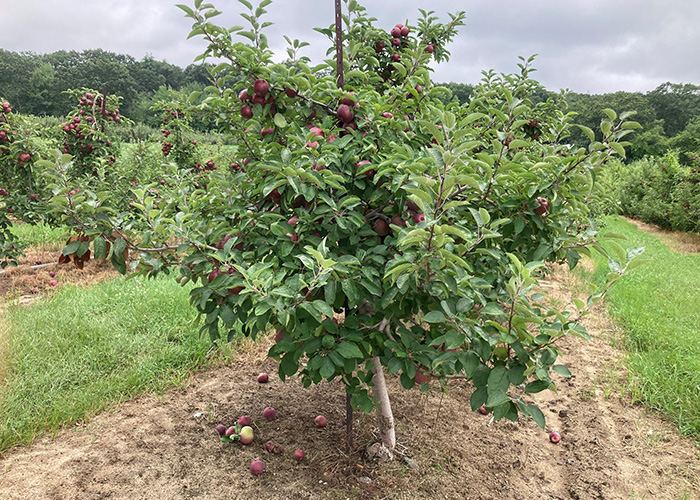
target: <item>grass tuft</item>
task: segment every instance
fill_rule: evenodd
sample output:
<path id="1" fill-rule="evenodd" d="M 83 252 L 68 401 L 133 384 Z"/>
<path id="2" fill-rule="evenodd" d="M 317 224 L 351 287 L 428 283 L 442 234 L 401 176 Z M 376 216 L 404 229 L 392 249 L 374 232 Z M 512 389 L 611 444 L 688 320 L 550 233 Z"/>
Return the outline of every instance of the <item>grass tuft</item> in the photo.
<path id="1" fill-rule="evenodd" d="M 64 426 L 72 424 L 144 391 L 158 392 L 186 381 L 190 372 L 204 367 L 213 362 L 208 355 L 212 346 L 208 338 L 200 338 L 194 325 L 195 312 L 188 302 L 188 290 L 181 288 L 172 278 L 165 277 L 153 280 L 138 278 L 130 280 L 117 279 L 101 283 L 89 288 L 64 287 L 52 298 L 27 306 L 9 306 L 3 315 L 2 378 L 0 385 L 0 452 L 16 445 L 27 444 L 46 432 L 54 433 Z"/>

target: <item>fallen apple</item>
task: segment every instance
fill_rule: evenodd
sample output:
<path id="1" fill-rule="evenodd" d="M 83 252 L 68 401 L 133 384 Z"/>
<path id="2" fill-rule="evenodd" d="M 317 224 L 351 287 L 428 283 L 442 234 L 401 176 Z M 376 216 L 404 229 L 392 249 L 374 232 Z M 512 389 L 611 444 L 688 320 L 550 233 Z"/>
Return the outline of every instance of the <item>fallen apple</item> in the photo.
<path id="1" fill-rule="evenodd" d="M 558 432 L 554 431 L 552 431 L 549 435 L 549 441 L 555 444 L 559 443 L 561 440 L 561 436 Z"/>
<path id="2" fill-rule="evenodd" d="M 315 419 L 315 425 L 320 428 L 322 428 L 326 427 L 327 423 L 327 421 L 326 417 L 322 415 L 318 415 Z"/>
<path id="3" fill-rule="evenodd" d="M 300 449 L 296 449 L 294 453 L 294 458 L 299 462 L 303 461 L 305 459 L 306 455 L 304 451 Z"/>
<path id="4" fill-rule="evenodd" d="M 260 373 L 257 378 L 257 381 L 260 383 L 267 383 L 269 379 L 269 377 L 267 373 Z"/>
<path id="5" fill-rule="evenodd" d="M 253 428 L 249 426 L 245 426 L 241 429 L 240 434 L 240 440 L 241 444 L 247 445 L 253 442 L 254 438 Z"/>
<path id="6" fill-rule="evenodd" d="M 276 417 L 276 410 L 272 407 L 266 407 L 263 411 L 263 415 L 265 419 L 270 420 L 274 420 Z"/>
<path id="7" fill-rule="evenodd" d="M 256 460 L 250 463 L 250 470 L 253 475 L 259 475 L 263 473 L 265 469 L 264 461 L 260 460 Z"/>
<path id="8" fill-rule="evenodd" d="M 225 425 L 221 424 L 218 424 L 215 429 L 220 436 L 222 436 L 225 434 L 226 430 L 226 429 Z"/>
<path id="9" fill-rule="evenodd" d="M 251 422 L 251 417 L 247 415 L 242 415 L 244 416 L 239 417 L 237 423 L 243 427 L 248 426 L 250 426 Z"/>
<path id="10" fill-rule="evenodd" d="M 265 448 L 267 452 L 272 452 L 276 446 L 274 442 L 270 440 L 265 443 Z"/>

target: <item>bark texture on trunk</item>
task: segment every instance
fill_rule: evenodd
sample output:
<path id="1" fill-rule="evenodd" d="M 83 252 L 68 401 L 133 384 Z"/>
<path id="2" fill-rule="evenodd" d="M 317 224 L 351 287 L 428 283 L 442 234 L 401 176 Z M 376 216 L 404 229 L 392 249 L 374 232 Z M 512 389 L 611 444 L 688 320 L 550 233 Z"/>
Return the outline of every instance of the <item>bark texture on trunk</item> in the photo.
<path id="1" fill-rule="evenodd" d="M 379 357 L 375 356 L 372 359 L 373 365 L 372 369 L 374 374 L 373 381 L 373 395 L 377 402 L 376 408 L 378 416 L 381 444 L 391 451 L 395 448 L 396 444 L 394 424 L 394 420 L 388 393 L 383 369 Z"/>

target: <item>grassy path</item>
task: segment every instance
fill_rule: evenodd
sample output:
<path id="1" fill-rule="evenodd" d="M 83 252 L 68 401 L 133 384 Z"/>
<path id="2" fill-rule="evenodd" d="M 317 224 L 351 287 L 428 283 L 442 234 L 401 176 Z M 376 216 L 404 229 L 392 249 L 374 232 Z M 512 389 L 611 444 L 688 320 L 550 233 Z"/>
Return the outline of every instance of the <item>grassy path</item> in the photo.
<path id="1" fill-rule="evenodd" d="M 653 261 L 637 269 L 613 286 L 608 296 L 610 310 L 626 332 L 626 340 L 629 351 L 629 364 L 633 378 L 631 385 L 633 397 L 664 413 L 677 422 L 681 432 L 700 436 L 700 253 L 686 254 L 673 251 L 655 235 L 640 230 L 633 224 L 619 217 L 608 217 L 605 231 L 624 235 L 628 239 L 620 243 L 626 247 L 645 246 L 645 257 Z M 596 269 L 593 278 L 600 285 L 609 271 L 606 260 L 601 256 L 595 255 Z"/>

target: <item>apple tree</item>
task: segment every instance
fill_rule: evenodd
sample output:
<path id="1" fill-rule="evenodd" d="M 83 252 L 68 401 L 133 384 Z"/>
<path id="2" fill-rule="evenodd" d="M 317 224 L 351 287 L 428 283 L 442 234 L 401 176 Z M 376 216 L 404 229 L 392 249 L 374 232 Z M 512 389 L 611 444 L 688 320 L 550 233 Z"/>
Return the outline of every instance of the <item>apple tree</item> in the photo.
<path id="1" fill-rule="evenodd" d="M 555 99 L 533 105 L 530 95 L 541 87 L 530 76 L 532 60 L 521 60 L 519 74 L 502 75 L 486 72 L 469 105 L 443 104 L 430 78 L 430 63 L 449 60 L 447 46 L 463 23 L 464 13 L 453 14 L 445 24 L 432 12 L 421 11 L 419 22 L 382 29 L 355 0 L 346 1 L 347 14 L 343 16 L 343 88 L 338 87 L 335 58 L 314 66 L 296 51 L 304 44 L 290 40 L 290 61 L 275 64 L 261 20 L 270 1 L 264 0 L 257 7 L 240 0 L 249 28 L 216 26 L 211 20 L 219 14 L 214 6 L 195 0 L 194 7 L 179 6 L 194 23 L 190 36 L 202 36 L 209 44 L 198 60 L 217 60 L 203 104 L 177 110 L 185 114 L 206 112 L 237 145 L 238 162 L 232 168 L 201 172 L 175 164 L 167 166 L 173 188 L 153 193 L 146 188 L 133 189 L 138 201 L 129 217 L 113 209 L 99 192 L 85 191 L 81 202 L 60 210 L 94 246 L 96 257 L 108 254 L 122 271 L 127 269 L 120 252 L 128 248 L 137 258 L 131 264 L 134 272 L 152 275 L 177 268 L 180 283 L 195 282 L 190 301 L 202 317 L 201 331 L 217 340 L 276 331 L 276 342 L 268 353 L 279 361 L 279 377 L 300 376 L 305 385 L 341 378 L 355 408 L 378 410 L 383 445 L 388 456 L 395 443 L 393 422 L 384 373 L 397 375 L 406 390 L 418 384 L 422 390 L 458 377 L 475 385 L 469 404 L 472 410 L 485 406 L 498 419 L 528 415 L 544 427 L 544 416 L 527 395 L 554 387 L 552 372 L 568 375 L 568 369 L 557 363 L 557 342 L 568 335 L 588 336 L 578 321 L 589 305 L 578 301 L 578 313 L 556 310 L 533 288 L 552 262 L 567 261 L 573 268 L 581 255 L 601 247 L 586 204 L 598 171 L 612 155 L 624 155 L 622 138 L 637 125 L 607 109 L 602 140 L 584 149 L 566 144 L 573 118 Z M 640 250 L 625 251 L 617 245 L 611 257 L 611 282 L 625 273 Z M 71 159 L 56 153 L 53 163 L 55 199 L 64 199 L 70 186 L 61 179 L 61 165 Z M 318 30 L 336 42 L 333 28 Z M 104 240 L 115 239 L 111 250 Z"/>

